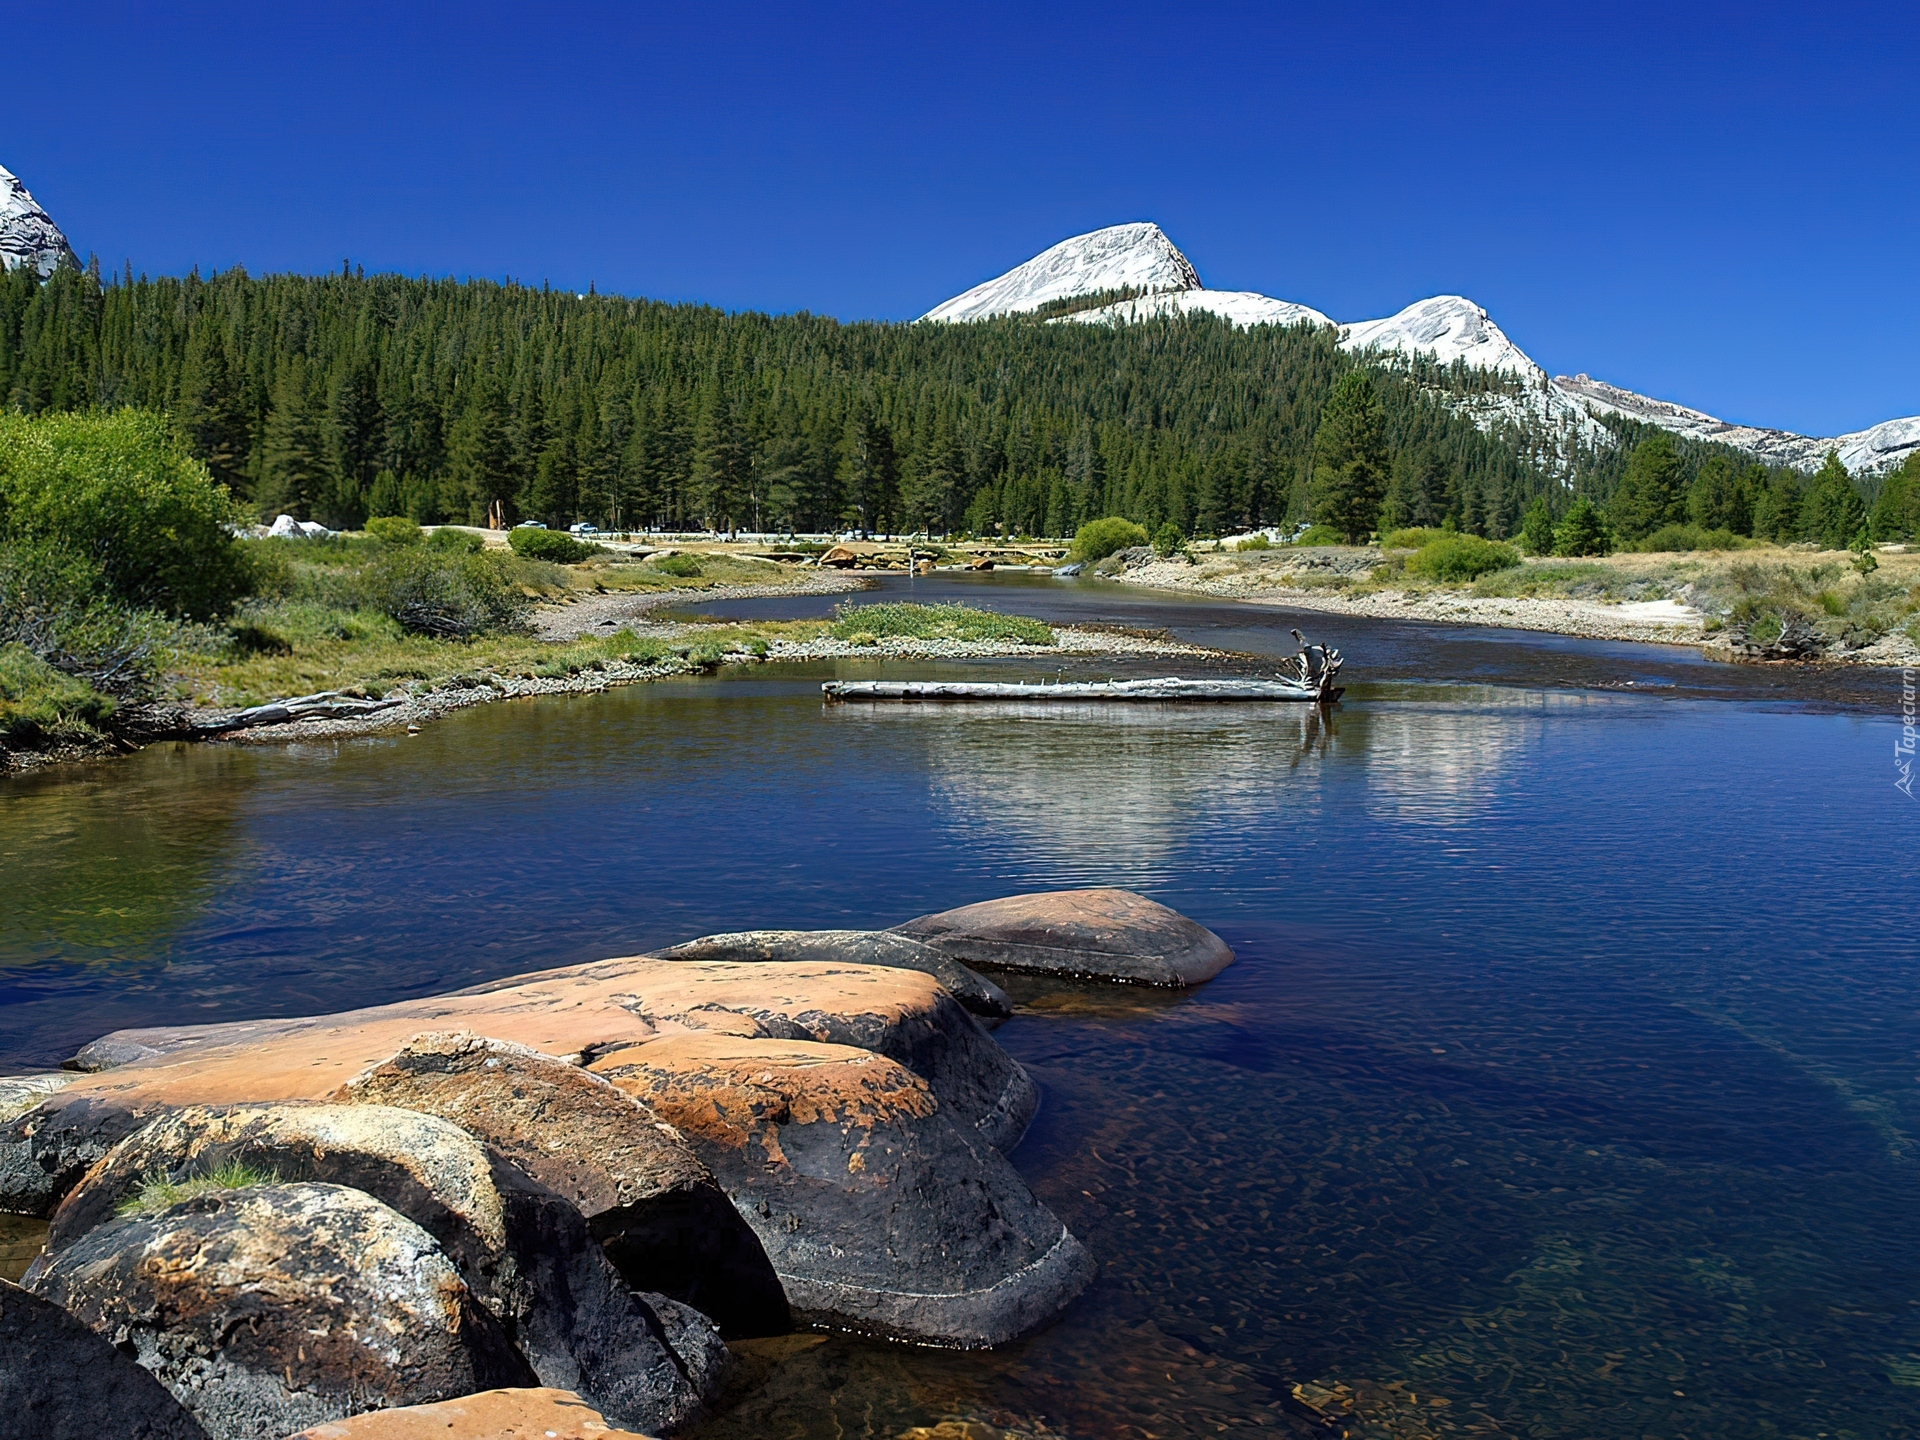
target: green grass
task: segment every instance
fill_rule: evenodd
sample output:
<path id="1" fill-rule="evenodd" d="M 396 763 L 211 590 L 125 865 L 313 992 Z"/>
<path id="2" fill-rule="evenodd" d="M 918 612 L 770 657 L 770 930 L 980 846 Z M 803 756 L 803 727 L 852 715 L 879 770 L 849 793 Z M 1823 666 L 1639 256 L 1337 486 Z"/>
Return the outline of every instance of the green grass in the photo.
<path id="1" fill-rule="evenodd" d="M 236 1159 L 227 1161 L 211 1172 L 175 1181 L 159 1171 L 145 1176 L 137 1189 L 119 1202 L 115 1213 L 122 1216 L 154 1214 L 201 1195 L 279 1183 L 280 1177 L 277 1172 L 250 1167 Z"/>
<path id="2" fill-rule="evenodd" d="M 55 669 L 20 644 L 0 645 L 0 744 L 23 746 L 62 741 L 89 742 L 99 738 L 99 728 L 115 711 L 115 701 L 94 691 L 86 682 Z"/>
<path id="3" fill-rule="evenodd" d="M 1052 629 L 1042 621 L 1028 617 L 1006 615 L 958 604 L 924 605 L 903 603 L 838 606 L 829 632 L 836 638 L 852 642 L 861 636 L 931 640 L 988 641 L 1008 640 L 1025 644 L 1046 646 L 1055 643 Z"/>

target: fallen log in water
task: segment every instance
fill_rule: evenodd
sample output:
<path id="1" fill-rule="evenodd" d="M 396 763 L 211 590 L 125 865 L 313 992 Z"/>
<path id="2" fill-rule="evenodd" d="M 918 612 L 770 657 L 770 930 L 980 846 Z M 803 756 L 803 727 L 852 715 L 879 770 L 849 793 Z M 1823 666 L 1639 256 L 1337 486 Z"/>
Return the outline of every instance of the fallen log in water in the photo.
<path id="1" fill-rule="evenodd" d="M 1191 679 L 1168 677 L 1130 681 L 1037 683 L 911 681 L 905 682 L 869 681 L 825 682 L 821 689 L 827 701 L 878 700 L 918 702 L 1017 701 L 1044 703 L 1103 701 L 1161 702 L 1286 702 L 1333 703 L 1342 690 L 1279 679 Z"/>
<path id="2" fill-rule="evenodd" d="M 227 733 L 234 730 L 289 723 L 300 720 L 359 718 L 404 704 L 402 699 L 371 700 L 348 696 L 343 692 L 322 692 L 278 701 L 244 710 L 224 720 L 193 726 L 194 733 L 203 734 Z"/>

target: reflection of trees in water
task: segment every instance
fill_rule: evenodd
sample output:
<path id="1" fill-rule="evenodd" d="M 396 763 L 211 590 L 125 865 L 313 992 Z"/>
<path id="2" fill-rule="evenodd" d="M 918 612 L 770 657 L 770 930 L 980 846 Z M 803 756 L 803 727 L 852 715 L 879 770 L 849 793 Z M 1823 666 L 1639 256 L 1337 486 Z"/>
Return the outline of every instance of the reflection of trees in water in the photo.
<path id="1" fill-rule="evenodd" d="M 47 963 L 146 961 L 199 912 L 233 844 L 239 788 L 232 782 L 235 769 L 251 769 L 250 757 L 209 750 L 177 752 L 157 749 L 93 771 L 84 778 L 45 778 L 0 789 L 0 874 L 6 895 L 0 906 L 0 971 Z"/>
<path id="2" fill-rule="evenodd" d="M 1327 753 L 1340 722 L 1312 706 L 1211 708 L 972 704 L 951 707 L 911 706 L 835 707 L 835 718 L 854 723 L 884 722 L 913 727 L 923 740 L 934 801 L 959 813 L 981 832 L 1028 850 L 1038 850 L 1077 875 L 1144 885 L 1166 879 L 1165 865 L 1190 832 L 1222 821 L 1296 819 L 1319 806 L 1318 785 L 1294 773 L 1308 758 Z"/>

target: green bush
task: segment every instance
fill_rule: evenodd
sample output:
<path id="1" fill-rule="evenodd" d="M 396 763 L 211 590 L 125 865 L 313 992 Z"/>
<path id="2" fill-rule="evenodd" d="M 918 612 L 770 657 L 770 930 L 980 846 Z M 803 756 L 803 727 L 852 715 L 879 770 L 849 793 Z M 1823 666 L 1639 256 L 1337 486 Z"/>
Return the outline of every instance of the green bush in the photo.
<path id="1" fill-rule="evenodd" d="M 1118 551 L 1148 544 L 1148 533 L 1144 527 L 1127 519 L 1111 516 L 1087 522 L 1076 532 L 1069 551 L 1070 560 L 1088 563 L 1095 563 Z"/>
<path id="2" fill-rule="evenodd" d="M 600 546 L 583 542 L 561 532 L 528 528 L 515 528 L 509 532 L 509 545 L 514 554 L 530 559 L 560 564 L 573 564 L 596 554 L 604 553 Z"/>
<path id="3" fill-rule="evenodd" d="M 1050 626 L 1030 617 L 1006 615 L 958 604 L 926 605 L 908 603 L 846 604 L 838 605 L 830 632 L 836 638 L 860 645 L 875 643 L 881 637 L 975 641 L 1007 640 L 1036 645 L 1052 645 L 1054 636 Z"/>
<path id="4" fill-rule="evenodd" d="M 109 414 L 0 415 L 0 538 L 59 546 L 86 563 L 97 574 L 100 593 L 125 605 L 195 619 L 217 617 L 246 592 L 252 570 L 233 532 L 245 519 L 224 488 L 215 484 L 205 466 L 191 457 L 165 416 L 127 409 Z"/>
<path id="5" fill-rule="evenodd" d="M 1394 549 L 1417 550 L 1429 543 L 1456 532 L 1434 527 L 1410 527 L 1395 530 L 1383 536 L 1380 542 L 1383 549 Z M 1308 543 L 1303 536 L 1301 543 Z M 1316 543 L 1334 543 L 1321 541 Z"/>
<path id="6" fill-rule="evenodd" d="M 1725 529 L 1708 530 L 1692 523 L 1665 525 L 1634 544 L 1631 548 L 1644 553 L 1664 552 L 1727 551 L 1752 547 L 1756 542 Z"/>
<path id="7" fill-rule="evenodd" d="M 0 645 L 0 744 L 19 747 L 59 738 L 90 738 L 113 713 L 116 703 L 79 678 L 60 672 L 20 643 Z"/>
<path id="8" fill-rule="evenodd" d="M 1172 522 L 1168 520 L 1154 535 L 1152 543 L 1155 553 L 1163 558 L 1169 558 L 1186 550 L 1187 546 L 1187 539 L 1180 529 Z"/>
<path id="9" fill-rule="evenodd" d="M 423 546 L 394 550 L 371 566 L 362 580 L 370 607 L 393 619 L 410 632 L 446 638 L 459 638 L 517 629 L 525 616 L 526 597 L 511 581 L 508 568 L 489 556 L 436 552 Z"/>
<path id="10" fill-rule="evenodd" d="M 423 542 L 423 532 L 418 524 L 408 517 L 400 516 L 382 516 L 367 519 L 363 528 L 367 534 L 385 544 L 393 546 L 417 545 Z"/>
<path id="11" fill-rule="evenodd" d="M 1238 541 L 1235 546 L 1236 550 L 1241 552 L 1254 551 L 1264 551 L 1272 548 L 1271 542 L 1264 533 L 1258 533 L 1246 537 Z"/>
<path id="12" fill-rule="evenodd" d="M 1561 557 L 1579 557 L 1608 554 L 1612 546 L 1612 538 L 1604 518 L 1587 498 L 1576 499 L 1555 531 L 1554 555 Z"/>
<path id="13" fill-rule="evenodd" d="M 430 548 L 473 554 L 480 554 L 485 548 L 483 537 L 476 533 L 452 527 L 442 526 L 434 530 L 427 538 L 426 542 Z"/>
<path id="14" fill-rule="evenodd" d="M 652 567 L 665 574 L 678 578 L 699 578 L 703 573 L 701 564 L 697 557 L 689 554 L 672 554 L 653 558 L 650 563 Z"/>
<path id="15" fill-rule="evenodd" d="M 1528 553 L 1537 556 L 1547 556 L 1553 553 L 1555 534 L 1547 503 L 1545 497 L 1536 497 L 1530 505 L 1524 516 L 1519 539 L 1522 546 Z"/>
<path id="16" fill-rule="evenodd" d="M 1313 524 L 1292 542 L 1297 546 L 1315 546 L 1338 545 L 1344 543 L 1344 538 L 1339 531 L 1330 526 L 1322 524 Z"/>
<path id="17" fill-rule="evenodd" d="M 0 646 L 17 645 L 64 674 L 82 680 L 93 689 L 125 700 L 145 697 L 167 649 L 186 636 L 182 625 L 153 611 L 134 609 L 101 592 L 99 571 L 68 550 L 25 542 L 0 540 Z"/>
<path id="18" fill-rule="evenodd" d="M 1432 579 L 1449 582 L 1472 580 L 1484 574 L 1514 567 L 1522 564 L 1520 555 L 1510 546 L 1467 534 L 1452 534 L 1430 541 L 1418 549 L 1406 562 L 1408 572 Z"/>

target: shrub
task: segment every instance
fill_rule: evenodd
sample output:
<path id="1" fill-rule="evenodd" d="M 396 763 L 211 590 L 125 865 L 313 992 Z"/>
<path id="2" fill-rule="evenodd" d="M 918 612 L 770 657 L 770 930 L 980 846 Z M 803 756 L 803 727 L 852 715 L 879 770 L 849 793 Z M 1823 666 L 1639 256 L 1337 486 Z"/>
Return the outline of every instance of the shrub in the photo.
<path id="1" fill-rule="evenodd" d="M 1544 497 L 1536 497 L 1524 515 L 1519 541 L 1527 552 L 1536 556 L 1547 556 L 1553 552 L 1555 535 L 1547 503 Z"/>
<path id="2" fill-rule="evenodd" d="M 1187 546 L 1186 538 L 1179 528 L 1169 520 L 1154 535 L 1152 543 L 1155 553 L 1164 558 L 1169 558 L 1186 550 Z"/>
<path id="3" fill-rule="evenodd" d="M 1462 581 L 1474 579 L 1484 574 L 1521 565 L 1520 555 L 1511 546 L 1466 534 L 1445 535 L 1422 546 L 1407 561 L 1408 572 L 1443 581 Z"/>
<path id="4" fill-rule="evenodd" d="M 1751 547 L 1756 543 L 1725 529 L 1709 530 L 1692 523 L 1665 525 L 1634 544 L 1632 548 L 1640 552 L 1670 552 L 1725 551 Z"/>
<path id="5" fill-rule="evenodd" d="M 0 744 L 22 746 L 58 738 L 90 738 L 101 724 L 114 713 L 115 702 L 98 692 L 83 680 L 59 671 L 21 644 L 0 644 Z"/>
<path id="6" fill-rule="evenodd" d="M 858 644 L 874 643 L 880 636 L 971 641 L 1008 640 L 1037 645 L 1052 645 L 1054 632 L 1044 622 L 1028 617 L 1006 615 L 958 604 L 926 605 L 907 603 L 841 604 L 829 632 L 836 638 Z"/>
<path id="7" fill-rule="evenodd" d="M 162 654 L 181 637 L 181 626 L 152 611 L 135 610 L 100 593 L 99 572 L 67 550 L 17 541 L 0 543 L 0 645 L 19 646 L 64 675 L 78 678 L 91 688 L 125 700 L 146 695 Z"/>
<path id="8" fill-rule="evenodd" d="M 381 516 L 367 519 L 363 528 L 367 534 L 385 544 L 393 546 L 417 545 L 422 543 L 424 537 L 420 526 L 411 519 L 403 516 Z"/>
<path id="9" fill-rule="evenodd" d="M 434 529 L 425 542 L 430 548 L 473 554 L 480 554 L 485 548 L 483 537 L 473 532 L 445 526 Z"/>
<path id="10" fill-rule="evenodd" d="M 1069 553 L 1072 560 L 1095 563 L 1118 551 L 1148 544 L 1148 533 L 1142 525 L 1120 517 L 1107 517 L 1091 521 L 1081 526 L 1075 535 Z"/>
<path id="11" fill-rule="evenodd" d="M 562 564 L 574 564 L 594 554 L 604 553 L 600 546 L 580 541 L 569 535 L 555 531 L 527 528 L 516 528 L 509 532 L 509 545 L 514 554 L 530 559 Z"/>
<path id="12" fill-rule="evenodd" d="M 527 601 L 510 581 L 507 569 L 489 556 L 437 553 L 422 546 L 392 551 L 369 568 L 364 580 L 365 595 L 372 608 L 394 619 L 407 631 L 446 638 L 464 637 L 519 628 Z"/>
<path id="13" fill-rule="evenodd" d="M 62 547 L 93 568 L 100 592 L 126 605 L 200 620 L 220 615 L 245 593 L 252 572 L 233 532 L 244 518 L 224 488 L 215 484 L 205 466 L 191 457 L 165 416 L 127 409 L 109 414 L 0 415 L 0 537 Z"/>
<path id="14" fill-rule="evenodd" d="M 1412 527 L 1394 530 L 1381 538 L 1382 549 L 1396 549 L 1417 550 L 1429 543 L 1454 533 L 1444 529 L 1432 527 Z M 1308 543 L 1304 536 L 1299 543 Z M 1333 543 L 1318 540 L 1316 543 Z"/>
<path id="15" fill-rule="evenodd" d="M 1270 541 L 1264 533 L 1258 533 L 1239 540 L 1236 545 L 1236 550 L 1241 552 L 1270 550 L 1272 546 Z"/>
<path id="16" fill-rule="evenodd" d="M 1292 542 L 1297 546 L 1321 546 L 1342 544 L 1345 538 L 1339 531 L 1330 526 L 1322 524 L 1313 524 Z"/>
<path id="17" fill-rule="evenodd" d="M 1612 540 L 1604 519 L 1596 508 L 1584 496 L 1575 500 L 1555 532 L 1554 556 L 1577 557 L 1608 554 L 1612 546 Z"/>
<path id="18" fill-rule="evenodd" d="M 703 573 L 701 563 L 695 556 L 687 554 L 672 554 L 655 558 L 650 562 L 652 567 L 665 574 L 679 578 L 699 578 Z"/>

